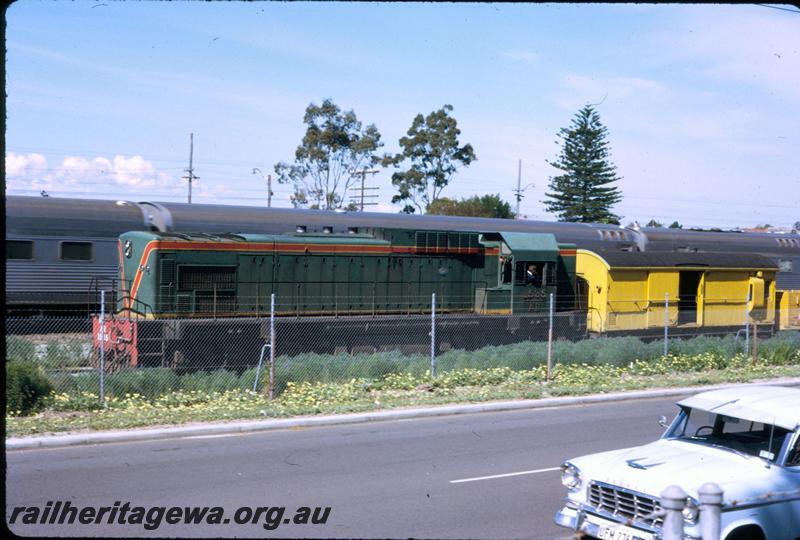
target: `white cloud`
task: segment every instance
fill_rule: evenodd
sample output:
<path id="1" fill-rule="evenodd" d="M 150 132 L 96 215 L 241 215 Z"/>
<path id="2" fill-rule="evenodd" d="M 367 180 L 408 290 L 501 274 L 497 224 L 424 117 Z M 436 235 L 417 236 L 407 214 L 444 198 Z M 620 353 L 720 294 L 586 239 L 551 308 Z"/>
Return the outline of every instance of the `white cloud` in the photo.
<path id="1" fill-rule="evenodd" d="M 101 176 L 110 174 L 113 168 L 109 160 L 104 158 L 99 157 L 92 159 L 76 156 L 66 157 L 62 162 L 61 166 L 56 171 L 56 176 L 74 181 L 78 181 L 82 178 L 90 177 L 95 178 Z"/>
<path id="2" fill-rule="evenodd" d="M 114 156 L 113 165 L 114 176 L 117 183 L 150 188 L 154 186 L 169 183 L 170 179 L 169 175 L 156 171 L 152 163 L 143 159 L 141 156 L 134 156 L 127 158 L 121 155 Z"/>
<path id="3" fill-rule="evenodd" d="M 25 155 L 8 152 L 5 159 L 5 173 L 7 178 L 18 177 L 25 177 L 42 174 L 46 171 L 47 167 L 46 158 L 41 154 L 33 153 Z"/>
<path id="4" fill-rule="evenodd" d="M 159 170 L 149 161 L 138 155 L 129 157 L 118 155 L 111 159 L 100 157 L 66 156 L 58 167 L 48 168 L 47 161 L 42 154 L 21 155 L 9 151 L 6 155 L 6 170 L 8 193 L 26 195 L 37 194 L 43 190 L 54 196 L 91 196 L 96 194 L 100 197 L 169 195 L 177 194 L 181 187 L 180 182 L 169 174 Z"/>

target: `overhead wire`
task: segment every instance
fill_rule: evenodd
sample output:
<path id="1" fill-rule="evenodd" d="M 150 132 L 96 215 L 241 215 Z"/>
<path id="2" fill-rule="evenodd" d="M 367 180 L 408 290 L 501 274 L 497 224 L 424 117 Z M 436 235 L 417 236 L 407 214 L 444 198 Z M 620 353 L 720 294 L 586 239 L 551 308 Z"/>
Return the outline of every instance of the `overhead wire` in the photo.
<path id="1" fill-rule="evenodd" d="M 757 6 L 774 9 L 779 10 L 787 11 L 793 13 L 800 14 L 800 10 L 794 9 L 790 9 L 772 5 L 762 4 L 754 4 Z"/>

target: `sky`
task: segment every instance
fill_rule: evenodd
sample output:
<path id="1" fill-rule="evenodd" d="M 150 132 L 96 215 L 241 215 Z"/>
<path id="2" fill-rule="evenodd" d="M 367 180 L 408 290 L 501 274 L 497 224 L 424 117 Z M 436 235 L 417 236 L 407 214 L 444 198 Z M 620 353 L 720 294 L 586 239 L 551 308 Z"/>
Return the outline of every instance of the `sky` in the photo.
<path id="1" fill-rule="evenodd" d="M 451 104 L 461 133 L 459 142 L 472 144 L 478 160 L 457 173 L 442 195 L 453 199 L 495 193 L 514 206 L 520 159 L 523 194 L 519 214 L 529 219 L 556 220 L 541 204 L 560 148 L 557 135 L 583 105 L 594 104 L 605 127 L 624 200 L 613 208 L 624 223 L 656 221 L 703 227 L 750 227 L 764 223 L 787 228 L 800 219 L 800 9 L 787 4 L 741 5 L 188 2 L 20 0 L 6 10 L 6 194 L 68 197 L 186 202 L 190 132 L 193 136 L 193 202 L 266 206 L 266 181 L 254 168 L 267 175 L 279 161 L 291 162 L 304 133 L 304 108 L 329 98 L 381 132 L 384 152 L 395 153 L 413 118 Z M 378 204 L 366 210 L 397 213 L 401 207 L 392 203 L 391 168 L 367 179 Z M 290 185 L 273 185 L 273 206 L 290 207 Z"/>

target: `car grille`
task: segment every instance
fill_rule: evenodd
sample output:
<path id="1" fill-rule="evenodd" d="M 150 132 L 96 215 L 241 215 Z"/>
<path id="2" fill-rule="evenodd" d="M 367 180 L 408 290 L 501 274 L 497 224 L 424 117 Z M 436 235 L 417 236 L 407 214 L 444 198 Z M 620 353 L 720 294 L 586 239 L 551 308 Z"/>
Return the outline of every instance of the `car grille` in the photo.
<path id="1" fill-rule="evenodd" d="M 595 507 L 599 512 L 618 517 L 650 527 L 660 526 L 663 521 L 661 517 L 645 517 L 660 510 L 659 500 L 644 494 L 610 485 L 598 482 L 591 482 L 588 489 L 588 498 L 589 504 Z"/>

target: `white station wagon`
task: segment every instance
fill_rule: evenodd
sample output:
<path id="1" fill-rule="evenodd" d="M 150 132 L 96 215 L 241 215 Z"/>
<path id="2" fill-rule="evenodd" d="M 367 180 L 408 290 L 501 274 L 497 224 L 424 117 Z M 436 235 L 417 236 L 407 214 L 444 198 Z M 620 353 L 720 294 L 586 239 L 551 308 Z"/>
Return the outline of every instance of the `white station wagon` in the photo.
<path id="1" fill-rule="evenodd" d="M 680 411 L 659 440 L 643 446 L 588 455 L 567 461 L 562 466 L 562 482 L 568 490 L 565 505 L 555 516 L 556 523 L 584 535 L 607 540 L 654 540 L 661 537 L 662 518 L 651 516 L 660 509 L 659 496 L 668 485 L 678 485 L 690 496 L 684 514 L 685 538 L 698 539 L 701 535 L 698 520 L 698 489 L 706 482 L 716 482 L 724 492 L 721 519 L 721 540 L 800 540 L 800 389 L 775 386 L 742 386 L 701 393 L 679 402 Z"/>

